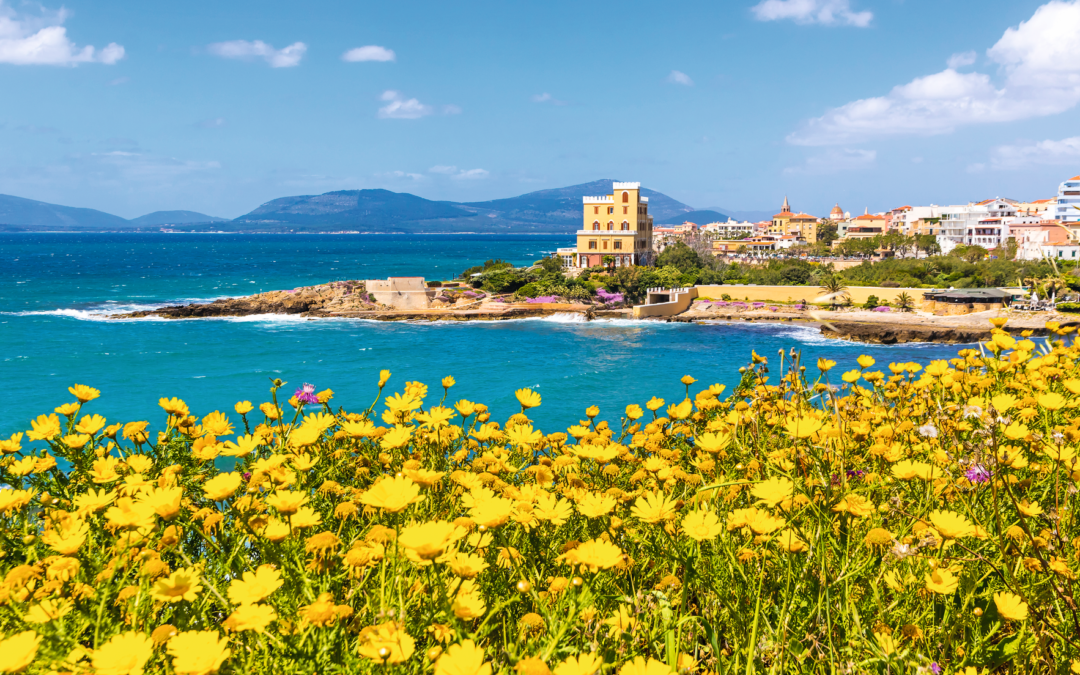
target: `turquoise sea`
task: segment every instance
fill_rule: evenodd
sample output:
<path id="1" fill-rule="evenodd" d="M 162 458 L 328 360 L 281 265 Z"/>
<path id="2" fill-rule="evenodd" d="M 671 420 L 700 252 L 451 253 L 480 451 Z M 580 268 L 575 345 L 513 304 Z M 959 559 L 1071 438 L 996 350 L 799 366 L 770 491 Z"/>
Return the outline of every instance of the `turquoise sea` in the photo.
<path id="1" fill-rule="evenodd" d="M 881 362 L 923 361 L 956 355 L 955 345 L 868 346 L 823 339 L 814 328 L 760 324 L 700 325 L 621 320 L 583 322 L 571 316 L 500 322 L 394 323 L 271 316 L 222 319 L 120 321 L 108 317 L 119 312 L 340 280 L 409 275 L 443 278 L 494 257 L 522 265 L 571 242 L 571 237 L 454 235 L 430 236 L 352 235 L 0 234 L 0 398 L 0 438 L 28 428 L 30 419 L 72 399 L 66 388 L 76 382 L 99 388 L 103 396 L 85 409 L 118 421 L 149 419 L 156 426 L 164 420 L 157 398 L 179 396 L 198 414 L 231 410 L 238 400 L 266 401 L 271 377 L 286 379 L 289 392 L 307 382 L 335 391 L 334 403 L 353 410 L 367 407 L 374 397 L 380 368 L 393 371 L 388 389 L 398 391 L 411 379 L 426 383 L 437 401 L 441 377 L 452 374 L 458 382 L 449 395 L 489 404 L 498 420 L 518 410 L 513 391 L 528 386 L 542 394 L 543 405 L 529 414 L 548 433 L 582 420 L 586 406 L 599 405 L 602 418 L 616 419 L 628 403 L 643 404 L 652 396 L 681 401 L 684 390 L 678 379 L 689 373 L 702 384 L 738 382 L 738 368 L 749 361 L 752 349 L 775 360 L 778 349 L 801 349 L 808 367 L 825 355 L 847 368 L 864 352 Z"/>

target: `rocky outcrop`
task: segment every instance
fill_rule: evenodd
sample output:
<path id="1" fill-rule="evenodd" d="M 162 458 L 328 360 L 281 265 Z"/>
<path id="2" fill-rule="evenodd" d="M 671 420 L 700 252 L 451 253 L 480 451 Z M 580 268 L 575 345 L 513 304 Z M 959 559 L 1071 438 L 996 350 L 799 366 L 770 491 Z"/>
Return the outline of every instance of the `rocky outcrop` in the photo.
<path id="1" fill-rule="evenodd" d="M 117 315 L 116 318 L 137 318 L 149 316 L 157 316 L 165 318 L 201 318 L 274 314 L 325 316 L 336 314 L 378 310 L 383 308 L 373 301 L 365 289 L 364 281 L 340 281 L 325 284 L 282 291 L 272 291 L 244 297 L 221 299 L 208 303 L 168 306 L 156 309 Z"/>
<path id="2" fill-rule="evenodd" d="M 829 322 L 821 325 L 821 334 L 826 337 L 876 344 L 900 344 L 912 342 L 932 342 L 958 344 L 973 343 L 988 339 L 990 328 L 982 329 L 912 325 Z"/>

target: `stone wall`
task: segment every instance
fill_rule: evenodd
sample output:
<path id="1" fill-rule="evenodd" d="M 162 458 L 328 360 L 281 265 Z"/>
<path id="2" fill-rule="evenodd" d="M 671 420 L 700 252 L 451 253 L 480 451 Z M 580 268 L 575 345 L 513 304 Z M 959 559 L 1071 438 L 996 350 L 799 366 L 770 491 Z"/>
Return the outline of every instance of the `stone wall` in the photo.
<path id="1" fill-rule="evenodd" d="M 364 282 L 368 292 L 378 303 L 388 306 L 392 309 L 411 310 L 426 309 L 430 307 L 431 301 L 437 293 L 437 289 L 427 289 L 424 277 L 392 277 L 385 280 L 368 280 Z"/>

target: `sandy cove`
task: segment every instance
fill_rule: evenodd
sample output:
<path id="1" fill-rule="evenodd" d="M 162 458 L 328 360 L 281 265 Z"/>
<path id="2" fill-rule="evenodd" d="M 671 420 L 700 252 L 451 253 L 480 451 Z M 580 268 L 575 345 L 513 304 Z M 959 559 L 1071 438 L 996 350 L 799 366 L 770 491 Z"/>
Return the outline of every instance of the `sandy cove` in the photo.
<path id="1" fill-rule="evenodd" d="M 631 318 L 630 309 L 604 310 L 592 305 L 573 303 L 519 303 L 499 301 L 491 296 L 472 298 L 477 293 L 467 288 L 441 289 L 429 309 L 402 310 L 379 304 L 366 292 L 362 281 L 342 281 L 284 291 L 272 291 L 249 296 L 167 307 L 118 315 L 116 319 L 139 318 L 150 316 L 175 319 L 206 318 L 268 314 L 300 315 L 315 320 L 321 318 L 349 318 L 385 321 L 491 321 L 549 316 L 560 313 L 577 313 L 589 318 Z M 1007 329 L 1015 333 L 1030 329 L 1037 335 L 1045 334 L 1045 322 L 1053 320 L 1064 326 L 1080 325 L 1076 317 L 1052 312 L 988 311 L 956 316 L 937 316 L 924 312 L 882 312 L 853 309 L 831 310 L 811 307 L 802 311 L 781 304 L 775 312 L 764 308 L 733 309 L 695 302 L 690 309 L 674 317 L 655 320 L 676 322 L 749 321 L 784 323 L 798 322 L 819 327 L 823 336 L 869 343 L 892 344 L 916 342 L 970 343 L 985 339 L 990 329 L 989 319 L 996 316 L 1009 317 Z"/>

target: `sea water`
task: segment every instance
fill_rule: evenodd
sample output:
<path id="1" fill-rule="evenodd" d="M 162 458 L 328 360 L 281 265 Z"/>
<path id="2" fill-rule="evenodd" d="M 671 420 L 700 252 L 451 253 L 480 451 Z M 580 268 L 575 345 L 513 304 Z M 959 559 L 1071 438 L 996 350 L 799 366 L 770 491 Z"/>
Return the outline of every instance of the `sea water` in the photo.
<path id="1" fill-rule="evenodd" d="M 450 374 L 457 380 L 446 401 L 465 399 L 488 404 L 498 421 L 519 410 L 513 391 L 527 386 L 541 394 L 544 403 L 528 414 L 548 434 L 577 422 L 593 404 L 614 424 L 628 403 L 645 404 L 653 395 L 676 403 L 685 397 L 684 374 L 698 379 L 690 394 L 709 383 L 736 384 L 754 349 L 776 365 L 778 350 L 799 349 L 812 377 L 818 356 L 838 361 L 834 380 L 862 354 L 870 354 L 884 367 L 889 363 L 954 357 L 956 346 L 924 344 L 873 346 L 826 339 L 810 326 L 758 323 L 689 324 L 626 320 L 585 321 L 576 314 L 506 321 L 408 323 L 273 316 L 182 320 L 109 318 L 117 313 L 341 280 L 413 276 L 447 280 L 468 267 L 497 258 L 524 265 L 573 242 L 570 236 L 456 235 L 0 234 L 0 438 L 29 428 L 29 419 L 73 399 L 66 387 L 78 382 L 100 389 L 102 397 L 85 408 L 116 421 L 150 420 L 158 429 L 165 418 L 157 404 L 159 397 L 181 397 L 200 416 L 219 409 L 238 421 L 232 405 L 242 400 L 266 402 L 272 378 L 287 380 L 284 399 L 305 382 L 335 391 L 333 404 L 360 411 L 374 401 L 380 369 L 394 373 L 386 391 L 400 391 L 408 380 L 427 384 L 429 404 L 444 397 L 439 380 Z"/>

